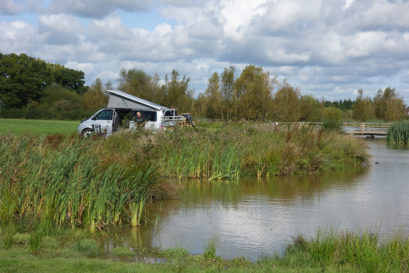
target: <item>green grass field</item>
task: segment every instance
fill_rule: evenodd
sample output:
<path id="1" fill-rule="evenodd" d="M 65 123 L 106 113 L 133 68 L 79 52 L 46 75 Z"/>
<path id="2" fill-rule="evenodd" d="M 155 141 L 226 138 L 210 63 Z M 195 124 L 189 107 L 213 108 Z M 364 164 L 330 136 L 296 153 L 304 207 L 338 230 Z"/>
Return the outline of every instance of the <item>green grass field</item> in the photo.
<path id="1" fill-rule="evenodd" d="M 25 133 L 32 133 L 36 135 L 58 134 L 69 135 L 75 133 L 78 125 L 80 121 L 72 121 L 50 120 L 39 120 L 17 119 L 0 119 L 0 134 L 6 134 L 13 133 L 17 135 L 21 135 Z"/>

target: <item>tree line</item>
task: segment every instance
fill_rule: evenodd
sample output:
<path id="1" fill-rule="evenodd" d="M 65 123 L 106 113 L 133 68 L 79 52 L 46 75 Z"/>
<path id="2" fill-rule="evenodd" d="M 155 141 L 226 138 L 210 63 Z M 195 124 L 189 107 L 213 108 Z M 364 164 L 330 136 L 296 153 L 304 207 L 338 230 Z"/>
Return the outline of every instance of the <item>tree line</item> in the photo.
<path id="1" fill-rule="evenodd" d="M 248 65 L 236 79 L 233 67 L 225 68 L 221 74 L 215 73 L 209 78 L 206 91 L 198 97 L 196 103 L 199 115 L 207 117 L 227 120 L 236 119 L 291 121 L 321 121 L 325 119 L 353 119 L 363 121 L 374 120 L 395 121 L 408 117 L 405 113 L 406 107 L 402 98 L 398 96 L 394 89 L 389 87 L 379 90 L 374 98 L 364 97 L 362 89 L 358 90 L 358 96 L 355 101 L 348 99 L 330 102 L 323 99 L 319 100 L 310 95 L 301 95 L 300 90 L 292 86 L 285 81 L 279 82 L 277 77 L 272 77 L 260 67 Z"/>
<path id="2" fill-rule="evenodd" d="M 176 108 L 180 112 L 189 112 L 198 117 L 227 120 L 235 120 L 316 121 L 327 119 L 353 119 L 366 121 L 376 119 L 388 121 L 398 120 L 405 117 L 405 104 L 392 88 L 380 89 L 374 98 L 363 97 L 363 91 L 359 90 L 356 100 L 327 101 L 323 99 L 319 100 L 311 95 L 302 95 L 299 89 L 290 85 L 287 81 L 279 81 L 277 77 L 273 77 L 261 67 L 247 65 L 238 76 L 233 66 L 227 67 L 220 73 L 215 72 L 210 77 L 205 91 L 195 97 L 194 92 L 190 87 L 190 78 L 174 70 L 162 79 L 156 74 L 152 76 L 140 69 L 121 70 L 117 88 L 132 95 L 172 108 Z M 108 99 L 104 91 L 115 88 L 110 81 L 103 84 L 99 78 L 90 86 L 86 86 L 83 72 L 66 68 L 58 64 L 51 64 L 24 54 L 0 55 L 0 89 L 1 117 L 12 117 L 54 119 L 79 119 L 90 115 L 97 110 L 106 106 Z"/>

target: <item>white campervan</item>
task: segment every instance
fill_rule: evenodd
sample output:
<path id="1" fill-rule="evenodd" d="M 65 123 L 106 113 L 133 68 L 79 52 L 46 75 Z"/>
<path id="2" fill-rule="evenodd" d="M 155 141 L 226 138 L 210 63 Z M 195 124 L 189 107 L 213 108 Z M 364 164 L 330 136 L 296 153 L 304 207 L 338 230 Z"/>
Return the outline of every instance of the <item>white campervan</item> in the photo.
<path id="1" fill-rule="evenodd" d="M 136 128 L 135 120 L 139 112 L 144 122 L 144 130 L 150 130 L 165 129 L 170 126 L 175 126 L 178 121 L 184 120 L 184 118 L 176 115 L 177 113 L 175 109 L 171 109 L 139 98 L 117 90 L 107 90 L 109 97 L 108 107 L 98 111 L 88 119 L 82 120 L 77 129 L 78 133 L 82 135 L 88 135 L 94 132 L 98 134 L 103 134 L 107 136 L 117 131 L 121 128 L 127 128 L 131 129 Z"/>

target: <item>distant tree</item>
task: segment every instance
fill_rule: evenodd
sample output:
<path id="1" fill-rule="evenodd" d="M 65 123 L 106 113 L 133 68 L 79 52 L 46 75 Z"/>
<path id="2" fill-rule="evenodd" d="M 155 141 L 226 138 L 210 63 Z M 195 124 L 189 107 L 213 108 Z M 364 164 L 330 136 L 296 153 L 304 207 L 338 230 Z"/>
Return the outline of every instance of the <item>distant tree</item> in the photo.
<path id="1" fill-rule="evenodd" d="M 273 106 L 274 112 L 274 118 L 280 121 L 299 121 L 302 115 L 301 114 L 300 94 L 298 89 L 295 89 L 291 86 L 285 83 L 276 93 L 273 100 L 274 108 Z"/>
<path id="2" fill-rule="evenodd" d="M 3 103 L 3 107 L 14 107 L 19 108 L 25 106 L 30 101 L 38 101 L 41 97 L 46 86 L 50 85 L 53 81 L 52 76 L 47 67 L 47 65 L 44 61 L 30 57 L 25 54 L 18 55 L 14 54 L 4 55 L 0 53 L 0 99 Z"/>
<path id="3" fill-rule="evenodd" d="M 358 92 L 358 96 L 353 106 L 353 115 L 354 119 L 363 121 L 367 121 L 372 119 L 375 117 L 374 104 L 370 97 L 364 98 L 363 97 L 363 90 L 359 88 Z"/>
<path id="4" fill-rule="evenodd" d="M 60 85 L 65 88 L 73 90 L 77 93 L 81 95 L 85 93 L 89 89 L 85 85 L 84 76 L 84 72 L 71 69 L 65 67 L 59 64 L 47 64 L 47 66 L 50 71 L 54 83 Z"/>
<path id="5" fill-rule="evenodd" d="M 180 73 L 173 69 L 171 76 L 170 81 L 167 74 L 165 78 L 165 83 L 162 87 L 164 91 L 164 105 L 169 107 L 178 109 L 179 112 L 187 112 L 185 111 L 192 112 L 192 92 L 189 88 L 190 79 L 184 75 L 180 79 Z"/>
<path id="6" fill-rule="evenodd" d="M 322 105 L 319 100 L 315 99 L 313 96 L 309 95 L 308 95 L 301 96 L 299 103 L 300 105 L 300 121 L 302 121 L 317 122 L 322 120 Z"/>
<path id="7" fill-rule="evenodd" d="M 74 90 L 77 94 L 83 94 L 87 89 L 84 79 L 84 72 L 70 69 L 58 64 L 49 64 L 42 60 L 27 56 L 26 54 L 17 55 L 13 54 L 4 55 L 0 53 L 0 98 L 3 102 L 5 107 L 22 108 L 32 101 L 37 102 L 45 95 L 44 91 L 46 87 L 51 86 L 58 85 L 68 89 Z"/>
<path id="8" fill-rule="evenodd" d="M 322 127 L 327 130 L 339 130 L 341 124 L 340 124 L 342 117 L 342 111 L 339 109 L 335 107 L 329 106 L 331 107 L 325 107 L 322 111 L 322 116 L 323 114 L 322 121 Z"/>
<path id="9" fill-rule="evenodd" d="M 230 68 L 225 68 L 220 78 L 221 78 L 221 85 L 222 107 L 222 119 L 226 119 L 228 120 L 233 118 L 233 100 L 234 92 L 235 72 L 235 68 L 232 66 L 228 67 Z"/>
<path id="10" fill-rule="evenodd" d="M 237 118 L 243 118 L 253 120 L 265 120 L 271 110 L 272 106 L 271 86 L 269 73 L 263 72 L 263 68 L 249 65 L 242 72 L 239 78 L 236 79 L 235 83 L 234 96 L 238 102 L 238 106 L 235 114 Z"/>
<path id="11" fill-rule="evenodd" d="M 90 88 L 81 98 L 81 102 L 84 109 L 84 110 L 89 111 L 94 111 L 107 106 L 108 98 L 105 94 L 105 89 L 100 79 L 98 78 L 97 78 Z"/>
<path id="12" fill-rule="evenodd" d="M 70 89 L 65 88 L 58 84 L 54 84 L 56 85 L 49 86 L 45 88 L 43 97 L 38 101 L 33 101 L 29 102 L 26 108 L 27 112 L 26 118 L 65 119 L 78 119 L 83 117 L 83 110 L 81 106 L 81 96 L 74 91 Z"/>
<path id="13" fill-rule="evenodd" d="M 208 81 L 208 86 L 204 94 L 204 113 L 206 117 L 211 118 L 221 118 L 222 112 L 222 98 L 220 90 L 220 80 L 219 76 L 217 72 L 214 72 L 211 77 Z"/>
<path id="14" fill-rule="evenodd" d="M 388 121 L 395 121 L 403 118 L 405 114 L 405 106 L 402 99 L 396 94 L 394 89 L 388 87 L 383 90 L 379 89 L 374 99 L 375 111 L 377 118 Z"/>
<path id="15" fill-rule="evenodd" d="M 144 70 L 130 69 L 128 70 L 122 69 L 120 73 L 120 78 L 119 89 L 125 92 L 150 101 L 155 101 L 152 81 L 152 77 L 143 71 Z"/>

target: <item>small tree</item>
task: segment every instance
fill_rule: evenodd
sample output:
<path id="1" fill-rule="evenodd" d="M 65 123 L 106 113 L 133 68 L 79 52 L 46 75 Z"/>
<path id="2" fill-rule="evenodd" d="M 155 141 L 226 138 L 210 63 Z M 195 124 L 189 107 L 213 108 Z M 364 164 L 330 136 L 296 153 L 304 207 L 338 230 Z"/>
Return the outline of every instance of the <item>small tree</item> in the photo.
<path id="1" fill-rule="evenodd" d="M 374 104 L 372 100 L 368 97 L 367 98 L 363 98 L 363 90 L 359 88 L 358 92 L 358 96 L 353 107 L 353 115 L 354 119 L 363 121 L 367 121 L 374 118 L 375 115 L 374 110 Z"/>

